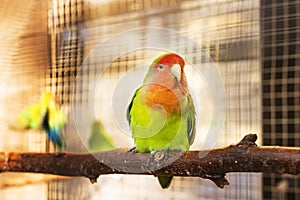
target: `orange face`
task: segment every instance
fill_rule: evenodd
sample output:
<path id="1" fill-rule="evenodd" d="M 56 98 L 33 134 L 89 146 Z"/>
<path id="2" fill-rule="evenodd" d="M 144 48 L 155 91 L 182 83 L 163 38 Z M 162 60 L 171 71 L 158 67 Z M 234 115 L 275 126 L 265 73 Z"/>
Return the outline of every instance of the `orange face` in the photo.
<path id="1" fill-rule="evenodd" d="M 179 56 L 175 54 L 167 54 L 161 58 L 154 64 L 151 72 L 150 81 L 147 82 L 147 86 L 146 103 L 151 107 L 155 105 L 159 107 L 163 107 L 167 113 L 171 113 L 176 112 L 180 109 L 180 102 L 183 97 L 187 92 L 186 85 L 186 80 L 185 75 L 183 70 L 185 63 L 183 59 Z"/>

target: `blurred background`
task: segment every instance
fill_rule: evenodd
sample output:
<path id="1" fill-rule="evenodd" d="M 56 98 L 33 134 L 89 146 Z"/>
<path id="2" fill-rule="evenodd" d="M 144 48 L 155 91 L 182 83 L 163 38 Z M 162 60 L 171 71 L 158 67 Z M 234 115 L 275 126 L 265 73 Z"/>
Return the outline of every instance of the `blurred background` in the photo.
<path id="1" fill-rule="evenodd" d="M 210 77 L 211 82 L 223 81 L 225 99 L 226 117 L 221 130 L 212 147 L 219 147 L 236 143 L 247 133 L 257 133 L 259 137 L 258 145 L 300 146 L 300 39 L 300 2 L 295 0 L 95 0 L 34 0 L 30 1 L 16 0 L 2 0 L 0 8 L 0 49 L 1 79 L 0 86 L 2 93 L 0 97 L 0 151 L 11 152 L 54 152 L 59 150 L 50 145 L 44 133 L 32 130 L 21 131 L 14 128 L 15 119 L 23 108 L 39 101 L 42 91 L 48 91 L 55 95 L 62 108 L 68 115 L 68 122 L 63 131 L 69 146 L 64 151 L 78 153 L 88 153 L 86 145 L 92 121 L 86 119 L 85 108 L 92 106 L 95 118 L 100 119 L 117 147 L 131 147 L 133 144 L 129 135 L 124 133 L 117 120 L 124 119 L 125 108 L 113 113 L 114 92 L 125 79 L 126 75 L 146 66 L 164 50 L 147 48 L 152 41 L 141 37 L 131 39 L 144 42 L 144 48 L 122 54 L 113 58 L 110 52 L 101 54 L 94 50 L 117 34 L 147 27 L 165 28 L 173 30 L 195 41 L 199 45 L 191 47 L 183 41 L 174 41 L 163 34 L 155 36 L 165 43 L 170 43 L 181 52 L 194 58 L 188 64 L 188 79 L 193 92 L 198 111 L 197 137 L 192 149 L 199 149 L 203 138 L 213 124 L 213 107 L 211 98 L 204 78 L 193 73 L 193 66 L 218 68 L 219 76 Z M 227 175 L 231 185 L 221 190 L 210 181 L 198 178 L 175 177 L 169 189 L 162 190 L 153 176 L 109 175 L 100 177 L 97 184 L 92 184 L 84 178 L 68 178 L 49 175 L 12 173 L 0 174 L 0 199 L 105 199 L 274 199 L 300 199 L 300 176 L 252 173 L 232 173 Z M 109 48 L 119 52 L 134 42 L 129 40 L 121 43 L 107 43 Z M 126 106 L 133 91 L 129 90 L 124 98 Z M 144 75 L 131 82 L 137 87 Z M 90 84 L 96 85 L 93 96 L 89 90 Z M 108 65 L 106 60 L 113 60 Z M 106 68 L 98 68 L 104 64 Z M 73 113 L 74 109 L 79 112 Z"/>

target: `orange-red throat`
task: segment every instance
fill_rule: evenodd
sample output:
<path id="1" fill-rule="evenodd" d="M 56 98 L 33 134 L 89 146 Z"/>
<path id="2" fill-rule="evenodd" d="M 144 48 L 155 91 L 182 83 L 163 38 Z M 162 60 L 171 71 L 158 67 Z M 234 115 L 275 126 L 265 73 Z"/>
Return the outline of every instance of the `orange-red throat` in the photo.
<path id="1" fill-rule="evenodd" d="M 186 78 L 184 71 L 184 67 L 185 63 L 183 59 L 177 54 L 170 53 L 163 55 L 155 60 L 150 68 L 144 83 L 146 88 L 146 103 L 151 107 L 156 105 L 159 107 L 163 107 L 167 113 L 172 113 L 180 111 L 180 105 L 181 101 L 188 93 Z"/>

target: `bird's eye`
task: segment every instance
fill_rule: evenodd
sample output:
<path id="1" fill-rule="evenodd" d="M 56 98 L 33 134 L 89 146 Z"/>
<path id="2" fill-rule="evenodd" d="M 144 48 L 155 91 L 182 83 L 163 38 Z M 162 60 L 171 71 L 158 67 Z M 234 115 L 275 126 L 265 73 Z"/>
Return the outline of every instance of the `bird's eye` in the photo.
<path id="1" fill-rule="evenodd" d="M 161 70 L 165 67 L 163 65 L 159 65 L 158 68 L 158 70 Z"/>

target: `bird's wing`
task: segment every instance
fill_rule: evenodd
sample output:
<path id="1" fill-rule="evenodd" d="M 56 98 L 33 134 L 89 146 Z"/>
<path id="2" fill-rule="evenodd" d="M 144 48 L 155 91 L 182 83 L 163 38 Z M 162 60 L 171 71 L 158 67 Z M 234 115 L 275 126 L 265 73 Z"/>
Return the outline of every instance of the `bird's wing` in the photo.
<path id="1" fill-rule="evenodd" d="M 188 133 L 187 131 L 189 143 L 190 145 L 194 142 L 196 130 L 195 125 L 195 116 L 196 114 L 194 105 L 193 100 L 191 96 L 192 95 L 188 95 L 187 97 L 188 109 L 188 117 L 187 121 L 188 127 Z"/>
<path id="2" fill-rule="evenodd" d="M 39 129 L 41 124 L 41 106 L 37 104 L 34 104 L 26 108 L 21 112 L 17 118 L 16 123 L 18 128 L 26 128 Z"/>
<path id="3" fill-rule="evenodd" d="M 127 115 L 127 119 L 129 123 L 130 125 L 131 123 L 131 116 L 130 112 L 132 108 L 133 104 L 133 102 L 137 94 L 140 89 L 139 87 L 135 92 L 133 96 L 129 105 L 128 106 L 127 111 L 126 115 L 127 113 L 126 117 Z"/>

